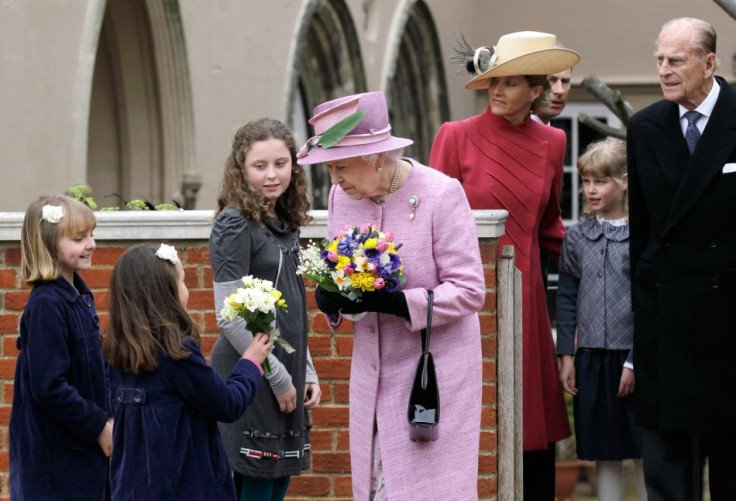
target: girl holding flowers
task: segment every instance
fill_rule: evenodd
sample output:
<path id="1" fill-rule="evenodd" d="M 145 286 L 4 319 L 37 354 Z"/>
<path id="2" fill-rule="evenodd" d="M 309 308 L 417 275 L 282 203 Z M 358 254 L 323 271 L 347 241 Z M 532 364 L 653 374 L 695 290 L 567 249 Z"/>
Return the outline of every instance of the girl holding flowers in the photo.
<path id="1" fill-rule="evenodd" d="M 355 242 L 353 237 L 380 229 L 385 238 L 377 237 L 376 246 L 403 243 L 398 252 L 406 279 L 404 286 L 360 291 L 360 302 L 345 296 L 345 290 L 333 292 L 319 285 L 315 292 L 320 309 L 327 314 L 333 328 L 340 324 L 344 314 L 366 313 L 363 318 L 355 321 L 349 396 L 350 405 L 349 428 L 353 498 L 357 501 L 392 499 L 476 499 L 481 406 L 481 346 L 478 314 L 485 300 L 485 285 L 474 218 L 459 182 L 400 154 L 413 141 L 391 135 L 385 96 L 379 91 L 339 98 L 316 107 L 311 121 L 317 134 L 300 150 L 300 164 L 326 163 L 333 183 L 329 198 L 328 235 L 357 253 L 362 242 L 363 252 L 370 256 L 372 241 Z M 419 443 L 411 440 L 407 412 L 410 391 L 421 347 L 421 331 L 427 323 L 428 290 L 435 291 L 430 348 L 434 357 L 442 405 L 442 417 L 437 441 Z M 325 141 L 347 115 L 361 119 L 342 139 Z M 344 228 L 346 223 L 359 225 L 350 235 Z M 336 247 L 334 251 L 347 256 L 351 252 Z M 388 230 L 396 235 L 386 239 Z"/>
<path id="2" fill-rule="evenodd" d="M 78 273 L 90 269 L 96 245 L 92 234 L 97 220 L 89 207 L 68 196 L 43 197 L 29 205 L 25 215 L 21 235 L 21 278 L 33 287 L 21 318 L 17 361 L 9 432 L 10 466 L 10 495 L 13 500 L 62 500 L 69 499 L 104 500 L 106 495 L 108 458 L 112 450 L 112 426 L 108 404 L 104 361 L 100 342 L 101 334 L 92 293 Z"/>
<path id="3" fill-rule="evenodd" d="M 257 395 L 251 408 L 234 423 L 220 425 L 228 456 L 240 488 L 240 500 L 280 500 L 284 498 L 292 475 L 298 475 L 310 465 L 310 425 L 307 410 L 318 406 L 321 393 L 307 345 L 306 297 L 302 279 L 295 273 L 300 262 L 299 227 L 309 223 L 306 175 L 302 167 L 296 164 L 296 147 L 293 136 L 284 124 L 276 120 L 266 118 L 248 122 L 237 131 L 226 161 L 218 201 L 217 215 L 210 238 L 210 258 L 214 277 L 215 307 L 221 335 L 213 347 L 210 364 L 221 374 L 228 374 L 256 333 L 246 329 L 244 319 L 222 318 L 223 302 L 244 285 L 242 279 L 247 275 L 270 282 L 279 291 L 288 307 L 288 313 L 282 310 L 276 312 L 276 325 L 282 339 L 295 349 L 290 355 L 279 343 L 267 360 L 271 370 L 265 375 L 267 383 Z"/>
<path id="4" fill-rule="evenodd" d="M 110 464 L 112 499 L 237 500 L 235 487 L 217 427 L 217 420 L 230 421 L 237 419 L 251 402 L 262 385 L 261 364 L 269 354 L 272 344 L 266 335 L 257 336 L 244 352 L 226 382 L 207 364 L 198 344 L 199 336 L 197 326 L 186 311 L 189 294 L 184 281 L 184 271 L 176 249 L 162 243 L 159 248 L 148 245 L 136 245 L 123 253 L 113 269 L 110 290 L 110 321 L 104 343 L 105 353 L 110 362 L 110 389 L 115 418 L 113 453 Z"/>

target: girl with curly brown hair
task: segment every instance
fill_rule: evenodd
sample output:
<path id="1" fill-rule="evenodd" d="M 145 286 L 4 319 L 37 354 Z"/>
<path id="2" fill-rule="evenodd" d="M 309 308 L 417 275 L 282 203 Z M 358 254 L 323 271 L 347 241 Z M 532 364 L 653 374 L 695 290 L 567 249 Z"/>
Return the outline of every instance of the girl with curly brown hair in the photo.
<path id="1" fill-rule="evenodd" d="M 217 214 L 210 239 L 210 257 L 213 273 L 217 319 L 222 333 L 212 350 L 211 365 L 223 375 L 227 375 L 255 334 L 246 330 L 243 321 L 229 322 L 222 319 L 219 313 L 224 300 L 242 285 L 241 279 L 245 274 L 272 281 L 288 305 L 288 313 L 279 311 L 276 320 L 281 336 L 297 350 L 291 355 L 277 345 L 269 357 L 271 372 L 266 374 L 267 383 L 258 393 L 253 404 L 243 416 L 233 424 L 219 424 L 229 459 L 241 487 L 241 500 L 282 500 L 286 494 L 290 477 L 309 467 L 310 450 L 308 409 L 318 406 L 321 393 L 307 344 L 306 296 L 302 279 L 296 273 L 300 258 L 299 227 L 309 223 L 306 173 L 296 162 L 296 146 L 292 134 L 284 124 L 274 119 L 265 118 L 248 122 L 235 133 L 231 152 L 226 161 L 218 202 Z"/>

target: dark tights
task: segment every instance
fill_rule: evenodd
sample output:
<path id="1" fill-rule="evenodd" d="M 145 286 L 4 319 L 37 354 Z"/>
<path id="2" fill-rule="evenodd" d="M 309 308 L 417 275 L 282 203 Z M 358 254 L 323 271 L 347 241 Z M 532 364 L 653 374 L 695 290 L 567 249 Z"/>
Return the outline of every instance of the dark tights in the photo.
<path id="1" fill-rule="evenodd" d="M 523 451 L 523 479 L 524 501 L 554 501 L 555 497 L 555 443 L 550 443 L 547 449 L 528 451 Z"/>
<path id="2" fill-rule="evenodd" d="M 288 476 L 275 479 L 265 479 L 250 477 L 246 477 L 236 474 L 236 485 L 240 493 L 240 501 L 281 501 L 285 498 L 290 482 L 290 477 Z"/>

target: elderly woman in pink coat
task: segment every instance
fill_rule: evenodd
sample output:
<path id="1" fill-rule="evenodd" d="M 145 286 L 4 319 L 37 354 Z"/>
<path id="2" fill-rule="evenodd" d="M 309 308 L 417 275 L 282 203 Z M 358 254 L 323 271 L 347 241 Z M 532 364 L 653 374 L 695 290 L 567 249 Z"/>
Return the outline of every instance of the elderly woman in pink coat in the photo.
<path id="1" fill-rule="evenodd" d="M 328 238 L 334 238 L 345 225 L 371 224 L 385 232 L 394 232 L 394 241 L 403 244 L 399 251 L 407 281 L 399 291 L 366 292 L 359 303 L 318 287 L 316 293 L 318 305 L 336 329 L 345 314 L 366 313 L 355 324 L 350 386 L 350 449 L 354 500 L 477 500 L 477 483 L 482 381 L 480 331 L 478 313 L 485 299 L 485 286 L 474 219 L 460 182 L 400 154 L 413 141 L 391 136 L 385 97 L 380 91 L 339 98 L 316 107 L 311 121 L 316 133 L 301 150 L 298 162 L 303 165 L 326 163 L 333 183 L 329 199 Z M 412 442 L 406 409 L 421 348 L 421 331 L 427 324 L 428 290 L 435 291 L 430 346 L 435 361 L 441 402 L 439 438 L 432 442 Z M 320 136 L 345 117 L 366 111 L 359 123 L 335 144 L 324 145 Z"/>

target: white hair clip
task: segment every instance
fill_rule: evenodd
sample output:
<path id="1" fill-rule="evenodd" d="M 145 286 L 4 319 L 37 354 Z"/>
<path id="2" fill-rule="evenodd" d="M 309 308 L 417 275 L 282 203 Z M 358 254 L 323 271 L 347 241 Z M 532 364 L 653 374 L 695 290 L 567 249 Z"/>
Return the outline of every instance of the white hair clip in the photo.
<path id="1" fill-rule="evenodd" d="M 64 215 L 63 208 L 62 206 L 46 205 L 42 207 L 42 219 L 52 224 L 56 224 L 60 222 Z"/>
<path id="2" fill-rule="evenodd" d="M 176 264 L 179 260 L 178 254 L 175 248 L 172 246 L 162 243 L 159 248 L 156 252 L 155 255 L 161 259 L 170 261 L 171 263 Z"/>

